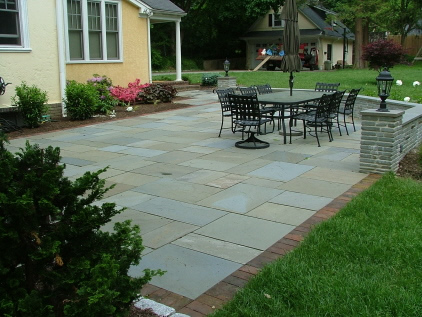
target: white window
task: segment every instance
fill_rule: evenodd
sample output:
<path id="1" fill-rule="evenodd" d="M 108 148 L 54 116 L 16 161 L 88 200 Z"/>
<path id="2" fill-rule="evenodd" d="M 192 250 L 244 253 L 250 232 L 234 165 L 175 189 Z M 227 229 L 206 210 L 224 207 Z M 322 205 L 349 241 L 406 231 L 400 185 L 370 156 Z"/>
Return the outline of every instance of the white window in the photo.
<path id="1" fill-rule="evenodd" d="M 99 0 L 67 0 L 67 4 L 68 58 L 69 62 L 117 61 L 121 59 L 121 34 L 120 11 L 120 3 L 111 1 Z"/>
<path id="2" fill-rule="evenodd" d="M 29 47 L 29 39 L 27 27 L 27 19 L 26 0 L 0 0 L 0 51 L 11 50 L 21 50 Z"/>
<path id="3" fill-rule="evenodd" d="M 275 13 L 271 16 L 273 17 L 273 22 L 272 26 L 275 28 L 280 28 L 284 26 L 284 20 L 281 19 L 281 14 L 279 13 Z"/>

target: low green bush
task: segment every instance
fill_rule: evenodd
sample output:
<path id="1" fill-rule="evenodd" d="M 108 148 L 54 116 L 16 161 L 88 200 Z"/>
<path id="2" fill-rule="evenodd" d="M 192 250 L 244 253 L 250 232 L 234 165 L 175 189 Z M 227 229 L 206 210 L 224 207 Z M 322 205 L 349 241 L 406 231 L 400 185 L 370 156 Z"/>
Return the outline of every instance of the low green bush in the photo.
<path id="1" fill-rule="evenodd" d="M 177 94 L 177 90 L 173 86 L 169 85 L 157 84 L 151 84 L 143 89 L 143 90 L 139 92 L 138 97 L 138 101 L 145 103 L 157 103 L 161 102 L 166 103 L 171 102 Z"/>
<path id="2" fill-rule="evenodd" d="M 217 86 L 217 78 L 220 77 L 218 74 L 203 74 L 202 76 L 201 85 L 204 86 Z"/>
<path id="3" fill-rule="evenodd" d="M 88 172 L 73 182 L 64 176 L 65 165 L 60 163 L 60 149 L 51 147 L 42 150 L 38 145 L 31 145 L 27 142 L 25 148 L 14 155 L 5 149 L 5 136 L 0 134 L 0 237 L 0 316 L 41 316 L 45 317 L 72 316 L 84 317 L 101 316 L 127 317 L 131 302 L 138 298 L 141 287 L 161 271 L 145 270 L 143 276 L 134 278 L 127 275 L 130 266 L 139 264 L 143 247 L 138 226 L 131 226 L 130 221 L 116 223 L 112 232 L 105 232 L 100 229 L 114 216 L 122 211 L 116 209 L 115 203 L 94 204 L 97 200 L 102 198 L 109 188 L 105 188 L 105 181 L 100 179 L 100 175 L 105 169 L 93 173 Z"/>
<path id="4" fill-rule="evenodd" d="M 66 86 L 64 102 L 67 113 L 72 120 L 84 120 L 92 117 L 95 112 L 99 98 L 99 94 L 97 90 L 93 85 L 89 84 L 79 83 L 75 81 L 68 81 Z"/>
<path id="5" fill-rule="evenodd" d="M 34 85 L 29 87 L 24 81 L 20 86 L 16 86 L 15 89 L 16 95 L 12 98 L 12 102 L 18 106 L 20 111 L 22 114 L 25 123 L 28 127 L 33 128 L 38 127 L 42 120 L 42 116 L 47 113 L 49 107 L 45 104 L 48 102 L 47 92 L 42 90 Z"/>

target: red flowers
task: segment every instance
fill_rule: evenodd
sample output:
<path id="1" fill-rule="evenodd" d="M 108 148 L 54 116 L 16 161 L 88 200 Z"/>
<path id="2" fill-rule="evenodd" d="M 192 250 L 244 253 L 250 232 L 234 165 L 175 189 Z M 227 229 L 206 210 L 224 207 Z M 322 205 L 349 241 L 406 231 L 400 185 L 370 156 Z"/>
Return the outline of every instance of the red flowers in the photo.
<path id="1" fill-rule="evenodd" d="M 125 103 L 129 103 L 133 104 L 134 102 L 139 100 L 138 95 L 144 88 L 149 86 L 151 84 L 145 83 L 147 84 L 140 84 L 140 79 L 137 79 L 133 82 L 129 83 L 127 88 L 122 87 L 118 86 L 111 88 L 110 91 L 111 95 L 116 98 L 120 101 Z"/>

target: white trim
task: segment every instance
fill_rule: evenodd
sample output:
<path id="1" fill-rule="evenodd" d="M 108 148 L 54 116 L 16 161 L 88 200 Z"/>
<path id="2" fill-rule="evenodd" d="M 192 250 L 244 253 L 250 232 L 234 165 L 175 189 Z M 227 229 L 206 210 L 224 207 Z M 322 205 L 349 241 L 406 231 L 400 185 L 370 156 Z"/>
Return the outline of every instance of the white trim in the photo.
<path id="1" fill-rule="evenodd" d="M 102 51 L 102 59 L 107 61 L 108 55 L 106 44 L 106 34 L 107 36 L 106 25 L 105 6 L 105 2 L 103 1 L 100 2 L 101 18 L 101 27 L 103 31 L 102 33 L 101 31 Z"/>
<path id="2" fill-rule="evenodd" d="M 117 60 L 73 60 L 67 61 L 67 64 L 108 64 L 123 63 L 123 60 L 119 60 L 121 59 Z"/>
<path id="3" fill-rule="evenodd" d="M 181 47 L 180 28 L 180 20 L 175 22 L 176 26 L 175 28 L 176 30 L 176 81 L 182 81 L 182 74 L 181 55 Z"/>
<path id="4" fill-rule="evenodd" d="M 90 59 L 89 44 L 89 32 L 88 28 L 89 26 L 88 19 L 87 0 L 81 0 L 81 11 L 82 27 L 83 47 L 83 60 L 87 61 L 88 60 Z M 70 54 L 68 58 L 71 62 L 74 61 L 70 59 Z"/>
<path id="5" fill-rule="evenodd" d="M 66 117 L 66 109 L 64 105 L 63 100 L 65 96 L 66 78 L 66 67 L 65 60 L 66 62 L 65 49 L 66 44 L 64 33 L 65 33 L 64 22 L 64 16 L 63 5 L 62 0 L 56 0 L 56 21 L 57 25 L 58 47 L 59 73 L 60 93 L 61 106 L 62 110 L 62 115 Z"/>
<path id="6" fill-rule="evenodd" d="M 0 47 L 0 52 L 5 53 L 28 53 L 32 52 L 32 50 L 31 48 L 27 48 L 17 47 L 16 48 L 10 47 Z"/>
<path id="7" fill-rule="evenodd" d="M 152 83 L 152 59 L 151 54 L 152 56 L 151 41 L 151 34 L 150 29 L 151 25 L 150 22 L 150 18 L 148 15 L 147 22 L 147 35 L 148 57 L 148 61 L 149 79 L 149 83 Z"/>

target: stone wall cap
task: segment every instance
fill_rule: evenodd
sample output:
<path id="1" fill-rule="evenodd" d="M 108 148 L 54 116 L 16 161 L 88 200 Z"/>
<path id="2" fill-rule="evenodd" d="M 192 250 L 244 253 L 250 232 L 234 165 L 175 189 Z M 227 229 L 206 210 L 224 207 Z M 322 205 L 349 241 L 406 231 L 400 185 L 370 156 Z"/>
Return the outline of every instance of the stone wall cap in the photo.
<path id="1" fill-rule="evenodd" d="M 378 111 L 375 109 L 371 109 L 369 110 L 365 110 L 361 111 L 361 115 L 371 115 L 381 117 L 396 117 L 403 116 L 405 112 L 406 111 L 400 110 L 389 110 L 388 112 L 384 112 Z"/>

